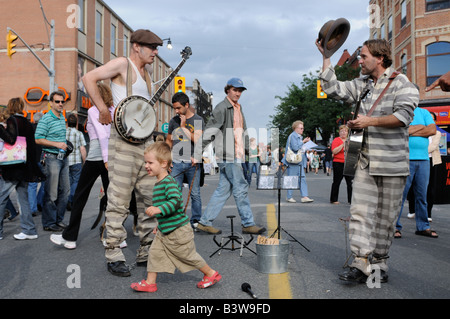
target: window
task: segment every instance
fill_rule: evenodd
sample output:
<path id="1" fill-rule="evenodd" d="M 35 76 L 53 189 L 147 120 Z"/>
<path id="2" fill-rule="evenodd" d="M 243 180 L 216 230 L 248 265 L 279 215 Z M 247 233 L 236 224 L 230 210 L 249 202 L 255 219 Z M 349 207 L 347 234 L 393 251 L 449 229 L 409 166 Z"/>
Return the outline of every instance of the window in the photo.
<path id="1" fill-rule="evenodd" d="M 402 73 L 405 75 L 407 75 L 407 56 L 406 54 L 402 54 L 401 59 L 401 63 Z"/>
<path id="2" fill-rule="evenodd" d="M 124 35 L 123 44 L 123 54 L 124 56 L 128 56 L 128 36 L 126 35 Z"/>
<path id="3" fill-rule="evenodd" d="M 104 44 L 103 43 L 102 41 L 103 25 L 103 16 L 101 12 L 97 11 L 96 12 L 96 42 L 100 45 Z"/>
<path id="4" fill-rule="evenodd" d="M 85 33 L 85 0 L 78 0 L 79 12 L 79 21 L 78 30 L 84 33 Z"/>
<path id="5" fill-rule="evenodd" d="M 380 28 L 380 37 L 381 39 L 385 39 L 385 24 L 382 24 Z"/>
<path id="6" fill-rule="evenodd" d="M 427 68 L 427 86 L 430 85 L 437 79 L 447 71 L 447 66 L 450 65 L 450 42 L 436 42 L 427 46 L 426 50 Z"/>
<path id="7" fill-rule="evenodd" d="M 116 44 L 117 40 L 116 39 L 117 31 L 117 27 L 113 24 L 111 24 L 111 53 L 115 55 L 117 55 L 117 53 L 116 48 L 117 48 Z"/>
<path id="8" fill-rule="evenodd" d="M 407 10 L 406 9 L 406 1 L 403 1 L 401 4 L 401 26 L 402 28 L 405 24 L 406 25 Z"/>
<path id="9" fill-rule="evenodd" d="M 450 8 L 450 0 L 426 0 L 426 11 L 434 11 L 439 10 L 446 9 Z"/>
<path id="10" fill-rule="evenodd" d="M 390 16 L 388 20 L 388 40 L 391 40 L 392 38 L 393 25 L 392 24 L 392 16 Z"/>

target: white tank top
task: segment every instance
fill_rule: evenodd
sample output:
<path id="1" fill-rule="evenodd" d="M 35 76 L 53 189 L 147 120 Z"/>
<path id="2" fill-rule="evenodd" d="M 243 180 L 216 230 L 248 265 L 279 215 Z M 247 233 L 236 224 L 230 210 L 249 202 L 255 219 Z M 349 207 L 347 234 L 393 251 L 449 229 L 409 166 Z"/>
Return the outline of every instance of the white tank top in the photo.
<path id="1" fill-rule="evenodd" d="M 138 95 L 150 100 L 151 98 L 150 94 L 149 94 L 147 85 L 145 81 L 142 77 L 136 66 L 134 64 L 130 59 L 128 59 L 132 66 L 137 76 L 137 80 L 132 86 L 132 92 L 129 93 L 133 95 Z M 126 85 L 124 86 L 119 85 L 111 81 L 111 89 L 113 98 L 113 102 L 115 107 L 125 98 L 127 97 L 126 90 Z M 146 68 L 144 72 L 147 72 Z"/>

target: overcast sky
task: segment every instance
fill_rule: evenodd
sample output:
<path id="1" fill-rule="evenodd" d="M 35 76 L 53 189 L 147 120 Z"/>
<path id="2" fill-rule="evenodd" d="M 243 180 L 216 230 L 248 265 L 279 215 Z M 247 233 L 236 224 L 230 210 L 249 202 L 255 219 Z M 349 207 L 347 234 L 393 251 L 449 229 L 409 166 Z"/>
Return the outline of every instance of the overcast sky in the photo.
<path id="1" fill-rule="evenodd" d="M 193 79 L 198 79 L 206 92 L 212 92 L 214 96 L 214 106 L 225 98 L 223 89 L 229 79 L 233 77 L 241 78 L 248 90 L 243 93 L 240 100 L 249 127 L 255 128 L 266 127 L 278 101 L 275 96 L 286 96 L 287 88 L 293 83 L 299 84 L 303 74 L 316 71 L 321 67 L 322 59 L 314 43 L 320 29 L 325 22 L 342 17 L 348 19 L 351 25 L 351 29 L 347 42 L 332 56 L 332 63 L 336 64 L 345 48 L 351 53 L 369 37 L 368 10 L 369 0 L 324 0 L 320 1 L 292 0 L 236 0 L 220 1 L 216 0 L 164 1 L 132 0 L 104 0 L 134 30 L 142 28 L 149 29 L 162 38 L 171 38 L 173 47 L 170 52 L 165 46 L 160 48 L 159 54 L 171 67 L 176 67 L 180 61 L 180 51 L 186 46 L 190 46 L 193 53 L 179 73 L 186 78 L 187 85 L 192 86 Z"/>

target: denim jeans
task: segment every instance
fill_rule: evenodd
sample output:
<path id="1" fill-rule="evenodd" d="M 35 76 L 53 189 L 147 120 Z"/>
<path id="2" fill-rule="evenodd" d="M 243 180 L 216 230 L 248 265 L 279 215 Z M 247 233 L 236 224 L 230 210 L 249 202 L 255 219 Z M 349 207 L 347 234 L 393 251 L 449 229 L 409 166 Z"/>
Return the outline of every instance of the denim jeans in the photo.
<path id="1" fill-rule="evenodd" d="M 30 205 L 30 209 L 32 213 L 37 212 L 38 210 L 37 206 L 40 205 L 41 207 L 43 206 L 44 186 L 45 181 L 42 181 L 40 186 L 39 191 L 37 191 L 38 186 L 40 182 L 29 182 L 28 185 L 28 200 Z M 38 165 L 41 170 L 43 170 L 42 166 L 41 165 L 39 161 Z"/>
<path id="2" fill-rule="evenodd" d="M 72 203 L 73 197 L 79 181 L 82 168 L 82 163 L 79 163 L 69 166 L 69 173 L 70 189 L 70 193 L 69 195 L 68 202 Z"/>
<path id="3" fill-rule="evenodd" d="M 30 210 L 33 212 L 37 212 L 38 210 L 37 206 L 40 205 L 42 208 L 43 202 L 44 191 L 45 185 L 45 181 L 41 182 L 40 181 L 41 186 L 39 187 L 39 191 L 37 191 L 38 185 L 40 184 L 37 182 L 30 182 L 28 186 L 28 197 L 30 206 Z"/>
<path id="4" fill-rule="evenodd" d="M 208 226 L 212 226 L 212 222 L 216 219 L 229 197 L 233 194 L 241 220 L 242 227 L 247 227 L 255 225 L 248 195 L 248 188 L 249 186 L 243 175 L 243 169 L 240 163 L 223 162 L 218 164 L 220 171 L 219 183 L 210 200 L 207 207 L 202 216 L 200 222 L 203 225 Z"/>
<path id="5" fill-rule="evenodd" d="M 56 155 L 51 155 L 47 153 L 43 153 L 43 156 L 46 155 L 45 164 L 43 168 L 43 172 L 46 176 L 44 195 L 43 202 L 42 221 L 43 227 L 47 227 L 55 225 L 55 224 L 63 221 L 70 190 L 68 159 L 60 160 L 56 158 Z"/>
<path id="6" fill-rule="evenodd" d="M 430 228 L 427 209 L 427 191 L 430 173 L 429 160 L 410 160 L 410 174 L 407 179 L 403 194 L 400 213 L 396 225 L 396 229 L 401 230 L 402 226 L 400 222 L 400 218 L 403 210 L 405 200 L 406 200 L 409 190 L 412 186 L 414 192 L 415 200 L 415 212 L 416 228 L 419 232 Z"/>
<path id="7" fill-rule="evenodd" d="M 257 162 L 249 162 L 248 165 L 248 169 L 247 178 L 249 186 L 251 185 L 252 175 L 252 173 L 258 174 L 259 167 Z"/>
<path id="8" fill-rule="evenodd" d="M 195 179 L 192 185 L 192 188 L 190 196 L 191 206 L 191 225 L 195 222 L 200 220 L 202 213 L 202 206 L 200 190 L 200 185 L 201 169 L 199 164 L 193 167 L 191 162 L 182 162 L 178 163 L 173 163 L 173 166 L 171 174 L 180 186 L 180 189 L 182 189 L 184 176 L 186 176 L 187 181 L 190 188 L 195 172 Z"/>
<path id="9" fill-rule="evenodd" d="M 20 218 L 21 230 L 24 234 L 29 235 L 37 235 L 37 233 L 32 215 L 28 201 L 28 182 L 20 181 L 7 181 L 0 177 L 0 237 L 2 237 L 3 229 L 3 220 L 4 216 L 5 208 L 7 204 L 7 200 L 5 200 L 11 193 L 15 189 L 17 193 L 18 197 L 18 201 L 20 206 Z"/>
<path id="10" fill-rule="evenodd" d="M 287 176 L 300 176 L 299 181 L 299 185 L 300 193 L 302 197 L 307 197 L 308 195 L 308 190 L 304 168 L 302 165 L 289 164 L 287 168 Z M 293 190 L 288 188 L 287 193 L 287 199 L 288 199 L 292 198 L 293 194 Z"/>

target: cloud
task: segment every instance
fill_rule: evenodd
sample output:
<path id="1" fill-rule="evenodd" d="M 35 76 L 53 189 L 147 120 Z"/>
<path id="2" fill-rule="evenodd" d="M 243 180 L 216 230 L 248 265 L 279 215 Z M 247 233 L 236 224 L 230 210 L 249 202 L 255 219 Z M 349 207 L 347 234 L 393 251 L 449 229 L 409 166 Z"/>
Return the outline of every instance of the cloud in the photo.
<path id="1" fill-rule="evenodd" d="M 249 127 L 266 127 L 270 115 L 274 115 L 274 108 L 278 102 L 274 96 L 284 96 L 290 83 L 300 83 L 303 74 L 316 71 L 321 67 L 322 59 L 314 44 L 321 26 L 329 20 L 345 17 L 350 21 L 351 31 L 347 41 L 332 58 L 332 62 L 336 63 L 345 48 L 351 53 L 369 37 L 367 1 L 355 0 L 326 0 L 319 3 L 315 1 L 281 0 L 277 1 L 259 0 L 236 1 L 232 0 L 225 2 L 214 0 L 205 1 L 201 0 L 160 2 L 139 0 L 122 1 L 118 0 L 104 0 L 125 22 L 135 29 L 148 28 L 163 38 L 171 38 L 174 48 L 171 52 L 163 47 L 159 51 L 159 55 L 172 66 L 176 66 L 180 60 L 179 52 L 186 46 L 191 46 L 193 53 L 179 73 L 186 77 L 188 84 L 197 78 L 206 92 L 213 92 L 215 105 L 225 97 L 223 89 L 228 79 L 232 77 L 240 77 L 248 89 L 240 98 Z"/>

